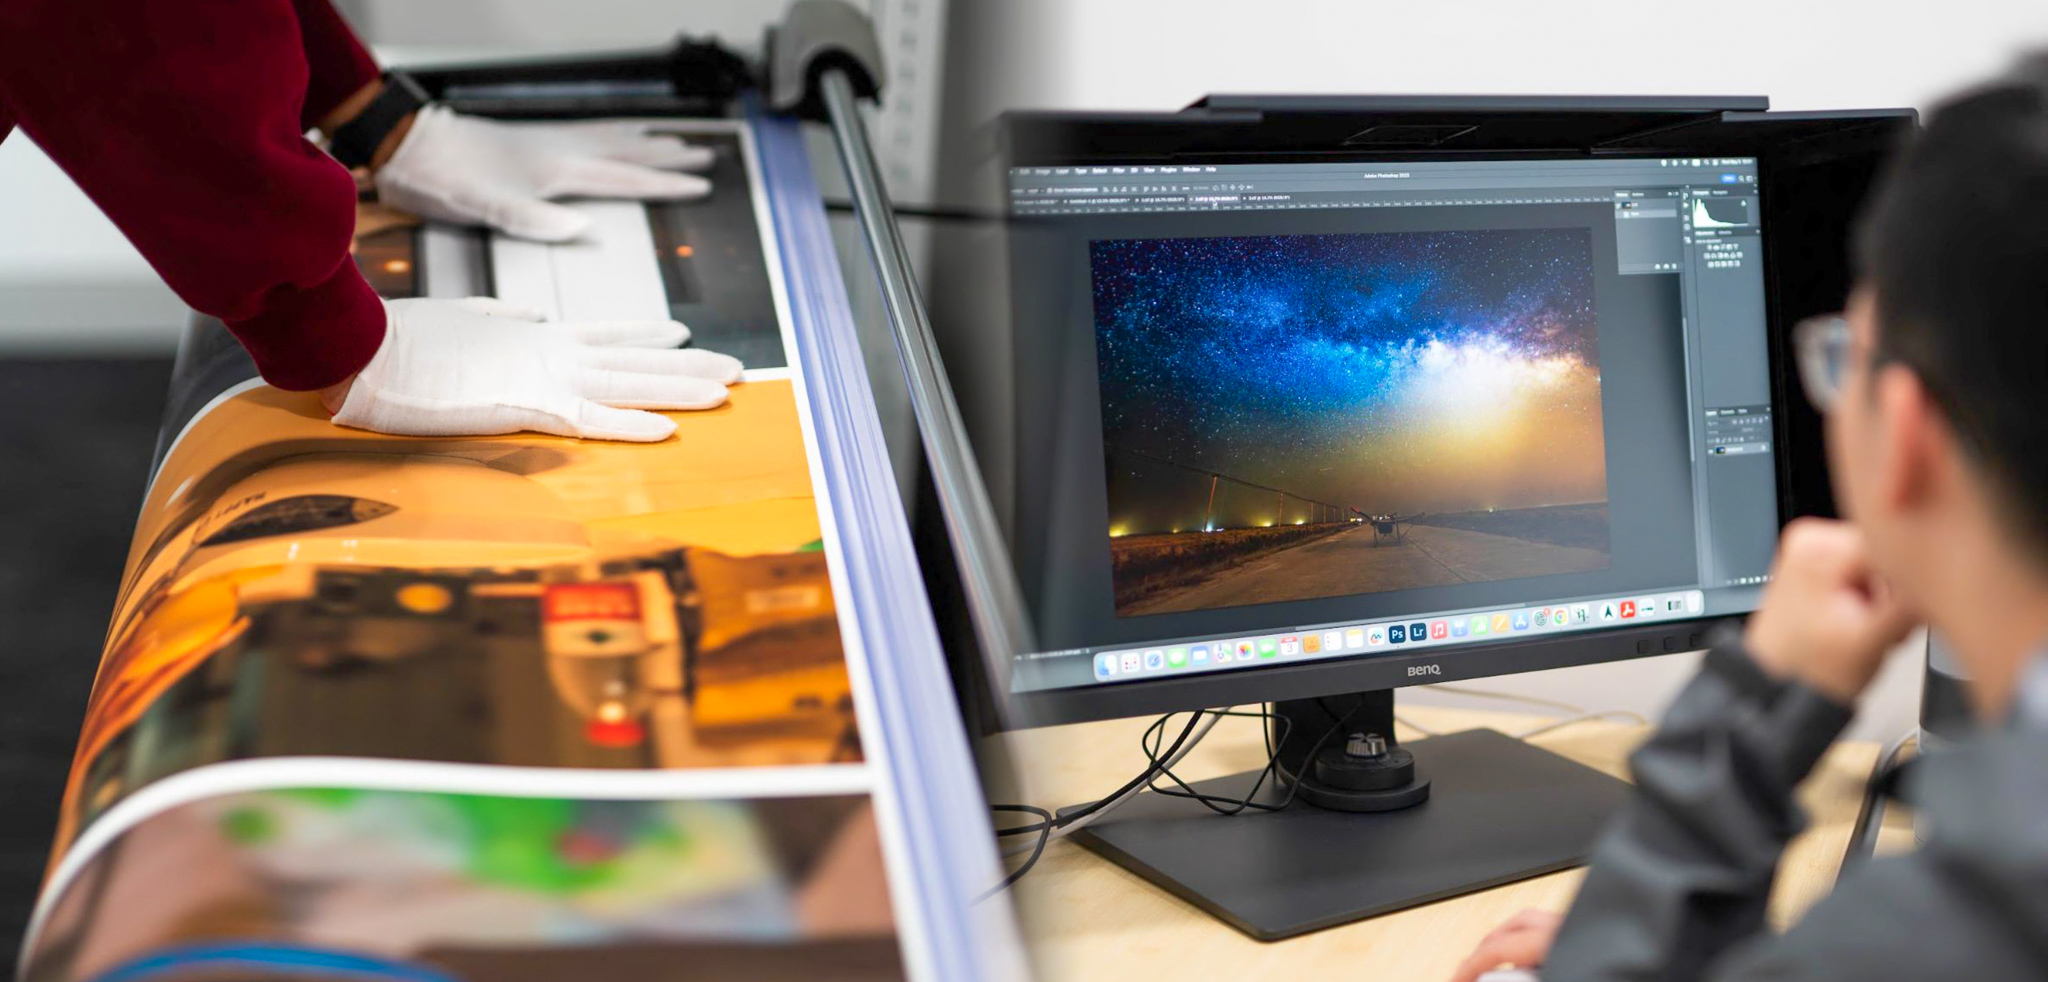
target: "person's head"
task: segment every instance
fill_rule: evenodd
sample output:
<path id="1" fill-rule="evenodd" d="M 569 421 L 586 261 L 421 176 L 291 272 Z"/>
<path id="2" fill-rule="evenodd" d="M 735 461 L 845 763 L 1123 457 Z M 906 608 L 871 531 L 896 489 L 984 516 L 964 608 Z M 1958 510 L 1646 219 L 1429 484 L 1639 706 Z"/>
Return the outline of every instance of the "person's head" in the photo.
<path id="1" fill-rule="evenodd" d="M 1877 564 L 1908 604 L 1938 623 L 1941 590 L 1956 549 L 1997 549 L 1973 565 L 1986 571 L 2023 567 L 2048 582 L 2048 54 L 2028 59 L 2006 76 L 1942 104 L 1895 161 L 1867 209 L 1856 247 L 1861 281 L 1847 312 L 1848 344 L 1838 391 L 1827 417 L 1831 471 L 1844 514 L 1864 529 Z"/>
<path id="2" fill-rule="evenodd" d="M 1863 528 L 1877 565 L 1909 605 L 1939 626 L 1943 620 L 1939 597 L 1959 584 L 1933 581 L 1953 570 L 1957 548 L 1997 552 L 1972 563 L 1989 576 L 2020 568 L 2048 583 L 2048 54 L 2028 59 L 2009 74 L 1940 105 L 1894 163 L 1868 207 L 1856 246 L 1861 281 L 1847 311 L 1848 345 L 1827 426 L 1831 471 L 1844 514 Z"/>

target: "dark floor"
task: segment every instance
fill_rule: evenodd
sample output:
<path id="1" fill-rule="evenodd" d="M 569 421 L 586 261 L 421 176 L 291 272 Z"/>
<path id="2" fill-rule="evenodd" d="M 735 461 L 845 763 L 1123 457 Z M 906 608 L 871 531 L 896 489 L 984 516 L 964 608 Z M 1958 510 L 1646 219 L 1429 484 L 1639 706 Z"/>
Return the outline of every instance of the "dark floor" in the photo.
<path id="1" fill-rule="evenodd" d="M 58 803 L 145 482 L 170 372 L 169 357 L 127 360 L 33 360 L 0 358 L 0 792 L 0 965 L 11 978 L 14 958 L 47 859 Z"/>

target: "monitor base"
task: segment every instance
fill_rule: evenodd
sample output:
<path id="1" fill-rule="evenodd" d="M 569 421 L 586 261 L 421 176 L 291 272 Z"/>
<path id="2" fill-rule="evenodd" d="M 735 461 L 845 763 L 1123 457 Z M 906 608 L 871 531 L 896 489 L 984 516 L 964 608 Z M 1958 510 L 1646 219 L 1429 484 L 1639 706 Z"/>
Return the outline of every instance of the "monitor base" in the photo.
<path id="1" fill-rule="evenodd" d="M 1491 730 L 1472 730 L 1403 744 L 1414 755 L 1417 775 L 1433 785 L 1427 799 L 1414 807 L 1372 812 L 1333 811 L 1297 801 L 1282 811 L 1219 816 L 1194 800 L 1145 792 L 1071 838 L 1257 940 L 1276 940 L 1583 864 L 1597 835 L 1628 797 L 1629 784 L 1583 765 Z M 1192 784 L 1206 794 L 1242 796 L 1256 775 L 1250 772 Z M 1261 800 L 1276 803 L 1285 795 L 1285 787 L 1262 790 Z"/>

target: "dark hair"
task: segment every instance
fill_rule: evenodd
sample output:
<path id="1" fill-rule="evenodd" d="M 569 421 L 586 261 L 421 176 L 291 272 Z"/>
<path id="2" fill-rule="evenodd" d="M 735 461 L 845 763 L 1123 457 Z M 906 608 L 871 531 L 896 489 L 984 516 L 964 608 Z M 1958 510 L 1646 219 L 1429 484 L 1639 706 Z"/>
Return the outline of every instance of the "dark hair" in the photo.
<path id="1" fill-rule="evenodd" d="M 1875 288 L 1878 327 L 1876 358 L 1906 365 L 1917 374 L 1945 414 L 1967 452 L 1986 472 L 2011 519 L 2031 541 L 2036 555 L 2048 560 L 2048 52 L 2029 57 L 2004 76 L 1938 105 L 1921 132 L 1897 155 L 1866 212 L 1858 243 L 1860 270 Z"/>

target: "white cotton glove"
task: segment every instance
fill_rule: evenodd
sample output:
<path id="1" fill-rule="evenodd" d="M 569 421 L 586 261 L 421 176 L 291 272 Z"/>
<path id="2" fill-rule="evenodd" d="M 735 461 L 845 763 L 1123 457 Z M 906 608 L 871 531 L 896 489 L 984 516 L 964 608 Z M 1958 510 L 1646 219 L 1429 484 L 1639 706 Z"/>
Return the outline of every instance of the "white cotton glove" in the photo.
<path id="1" fill-rule="evenodd" d="M 589 228 L 590 219 L 547 199 L 569 196 L 658 200 L 687 200 L 707 196 L 712 186 L 704 177 L 669 171 L 708 169 L 715 157 L 711 149 L 687 145 L 674 136 L 651 133 L 648 122 L 605 121 L 558 124 L 508 124 L 458 114 L 444 107 L 431 105 L 417 111 L 412 126 L 374 178 L 381 202 L 424 217 L 461 224 L 483 224 L 520 238 L 554 242 L 575 239 Z"/>
<path id="2" fill-rule="evenodd" d="M 645 442 L 663 440 L 677 429 L 673 420 L 646 410 L 696 410 L 717 407 L 727 399 L 725 384 L 739 380 L 742 367 L 738 359 L 708 351 L 675 348 L 690 336 L 683 324 L 667 321 L 548 323 L 540 311 L 488 297 L 459 300 L 418 299 L 386 301 L 387 330 L 380 349 L 354 380 L 333 420 L 338 424 L 393 434 L 427 436 L 491 435 L 528 430 L 573 437 Z"/>

